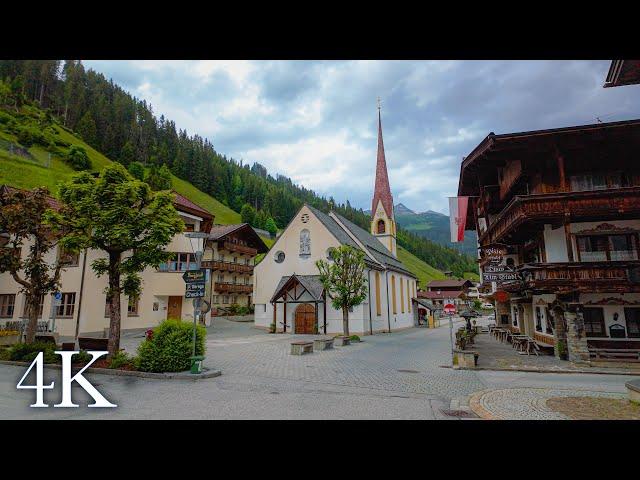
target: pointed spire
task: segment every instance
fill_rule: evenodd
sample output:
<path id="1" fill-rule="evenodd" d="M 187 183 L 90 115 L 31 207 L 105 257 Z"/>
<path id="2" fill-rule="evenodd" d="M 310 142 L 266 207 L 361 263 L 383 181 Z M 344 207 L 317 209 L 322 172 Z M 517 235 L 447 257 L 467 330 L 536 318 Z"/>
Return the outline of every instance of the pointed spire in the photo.
<path id="1" fill-rule="evenodd" d="M 381 201 L 384 209 L 389 218 L 393 218 L 393 201 L 389 184 L 384 147 L 381 123 L 380 100 L 378 96 L 379 123 L 378 128 L 378 140 L 377 159 L 375 185 L 374 194 L 372 202 L 372 216 L 374 216 L 378 201 Z"/>

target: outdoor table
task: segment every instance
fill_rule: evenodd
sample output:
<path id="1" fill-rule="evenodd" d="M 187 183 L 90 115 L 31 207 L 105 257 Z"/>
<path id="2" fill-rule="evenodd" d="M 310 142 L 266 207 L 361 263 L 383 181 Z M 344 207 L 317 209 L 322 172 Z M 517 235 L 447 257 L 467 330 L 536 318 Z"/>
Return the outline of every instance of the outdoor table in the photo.
<path id="1" fill-rule="evenodd" d="M 524 335 L 512 335 L 512 347 L 516 349 L 516 350 L 523 351 L 525 346 L 527 342 L 528 336 Z"/>

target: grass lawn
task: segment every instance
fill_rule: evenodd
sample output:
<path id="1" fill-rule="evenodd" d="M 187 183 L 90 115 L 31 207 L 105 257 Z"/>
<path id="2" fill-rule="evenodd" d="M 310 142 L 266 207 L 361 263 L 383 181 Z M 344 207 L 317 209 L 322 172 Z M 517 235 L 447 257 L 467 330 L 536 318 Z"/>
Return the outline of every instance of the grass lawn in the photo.
<path id="1" fill-rule="evenodd" d="M 424 287 L 430 280 L 442 279 L 446 278 L 443 273 L 420 259 L 403 248 L 399 246 L 397 247 L 398 255 L 398 259 L 406 266 L 408 270 L 415 274 L 418 278 L 419 286 Z"/>
<path id="2" fill-rule="evenodd" d="M 555 397 L 547 400 L 546 405 L 552 410 L 567 416 L 572 419 L 577 420 L 640 420 L 640 404 L 633 403 L 627 399 L 618 399 L 595 397 Z"/>

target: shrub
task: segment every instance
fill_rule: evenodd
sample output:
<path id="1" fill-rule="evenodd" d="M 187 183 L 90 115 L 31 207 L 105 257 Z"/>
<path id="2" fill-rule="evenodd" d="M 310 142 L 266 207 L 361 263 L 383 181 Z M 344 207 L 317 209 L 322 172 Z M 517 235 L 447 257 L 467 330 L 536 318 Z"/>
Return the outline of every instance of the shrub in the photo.
<path id="1" fill-rule="evenodd" d="M 10 115 L 2 111 L 0 111 L 0 124 L 7 124 L 13 121 L 13 116 Z"/>
<path id="2" fill-rule="evenodd" d="M 79 353 L 73 355 L 72 358 L 72 363 L 81 363 L 85 364 L 91 361 L 92 357 L 88 352 L 84 350 L 80 350 Z"/>
<path id="3" fill-rule="evenodd" d="M 133 357 L 123 351 L 118 351 L 112 358 L 108 368 L 115 369 L 120 368 L 126 365 L 133 365 L 134 361 Z"/>
<path id="4" fill-rule="evenodd" d="M 192 346 L 193 324 L 189 322 L 182 322 L 178 320 L 170 319 L 163 322 L 158 326 L 154 328 L 152 338 L 144 340 L 138 347 L 138 355 L 135 361 L 135 367 L 141 371 L 154 372 L 175 372 L 188 370 L 190 366 L 190 358 L 192 354 Z M 204 355 L 205 345 L 206 327 L 197 324 L 196 337 L 196 355 Z"/>
<path id="5" fill-rule="evenodd" d="M 228 314 L 231 315 L 238 315 L 241 308 L 238 304 L 231 304 L 228 308 Z"/>
<path id="6" fill-rule="evenodd" d="M 1 348 L 0 346 L 0 360 L 10 360 L 10 358 L 11 350 L 8 348 Z"/>
<path id="7" fill-rule="evenodd" d="M 240 306 L 238 310 L 238 315 L 246 315 L 250 313 L 250 309 L 249 308 L 245 306 Z"/>
<path id="8" fill-rule="evenodd" d="M 39 352 L 43 352 L 44 363 L 59 363 L 60 357 L 54 353 L 57 347 L 54 343 L 46 342 L 33 342 L 35 343 L 27 344 L 23 343 L 14 345 L 10 350 L 10 360 L 17 361 L 22 361 L 29 362 L 34 360 L 37 356 Z"/>
<path id="9" fill-rule="evenodd" d="M 357 335 L 352 335 L 349 337 L 351 341 L 358 342 L 360 342 L 361 341 L 359 336 Z"/>
<path id="10" fill-rule="evenodd" d="M 275 333 L 276 331 L 276 324 L 274 323 L 272 323 L 270 324 L 269 333 Z"/>
<path id="11" fill-rule="evenodd" d="M 92 164 L 84 148 L 80 147 L 81 146 L 72 145 L 64 159 L 65 162 L 70 165 L 73 169 L 78 171 L 83 170 L 89 170 L 92 168 Z"/>

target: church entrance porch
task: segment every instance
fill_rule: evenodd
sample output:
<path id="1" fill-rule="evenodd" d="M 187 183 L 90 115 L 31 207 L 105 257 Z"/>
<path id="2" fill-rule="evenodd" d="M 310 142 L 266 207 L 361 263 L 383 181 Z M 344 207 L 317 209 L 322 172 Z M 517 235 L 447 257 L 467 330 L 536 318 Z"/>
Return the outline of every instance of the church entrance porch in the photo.
<path id="1" fill-rule="evenodd" d="M 295 312 L 294 330 L 296 334 L 313 334 L 317 333 L 316 312 L 314 305 L 306 303 L 297 306 Z"/>

